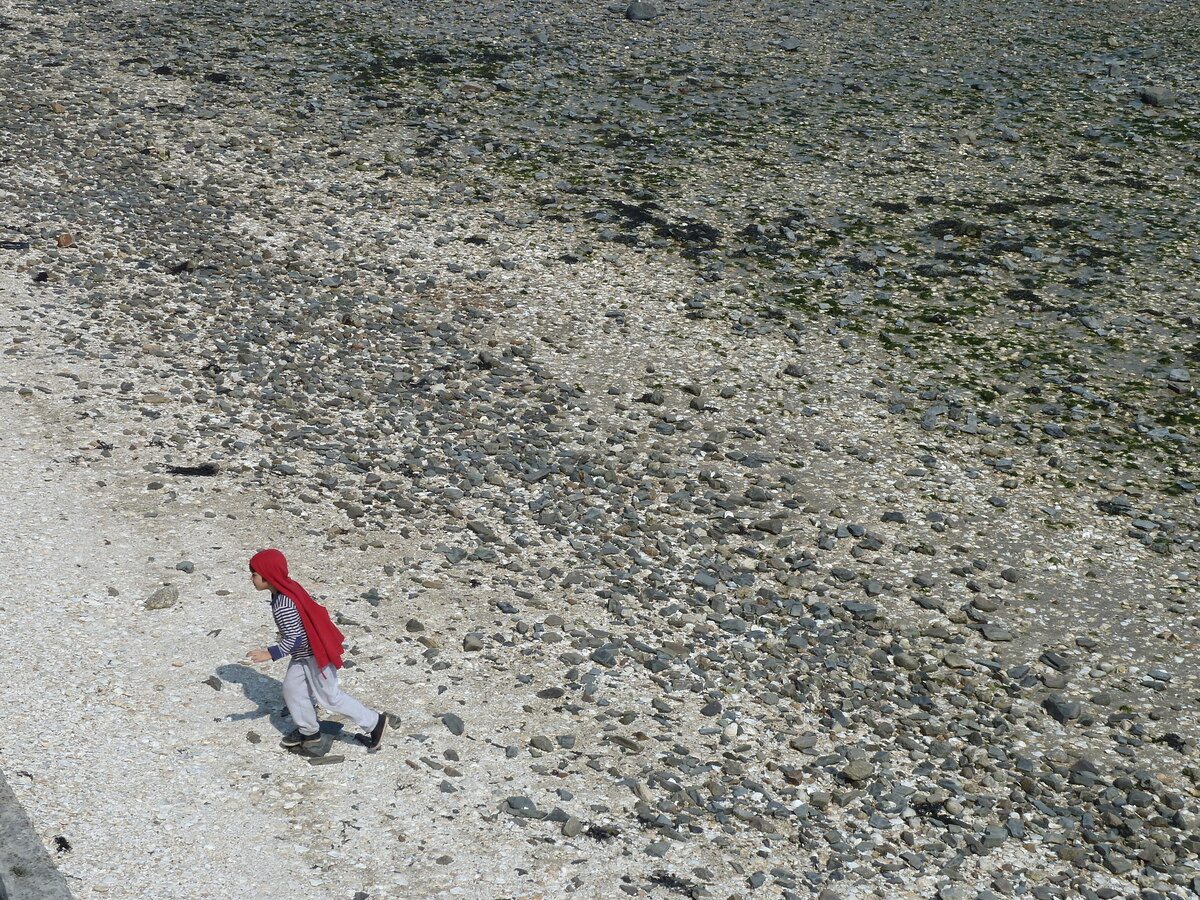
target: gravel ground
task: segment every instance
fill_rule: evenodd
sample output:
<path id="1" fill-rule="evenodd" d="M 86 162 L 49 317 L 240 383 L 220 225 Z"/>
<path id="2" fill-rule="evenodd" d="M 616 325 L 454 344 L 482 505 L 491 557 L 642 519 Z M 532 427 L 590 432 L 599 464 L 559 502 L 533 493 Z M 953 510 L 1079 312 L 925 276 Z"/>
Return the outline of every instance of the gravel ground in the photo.
<path id="1" fill-rule="evenodd" d="M 498 6 L 478 3 L 201 3 L 11 4 L 1 12 L 0 385 L 4 541 L 5 774 L 78 897 L 234 897 L 300 877 L 317 897 L 534 896 L 1178 898 L 1197 894 L 1196 637 L 1198 197 L 1197 30 L 1186 4 L 854 3 Z M 284 753 L 277 669 L 238 662 L 269 638 L 267 611 L 244 583 L 245 558 L 264 545 L 280 546 L 351 636 L 350 690 L 394 717 L 386 749 L 369 755 L 332 723 L 322 757 Z"/>

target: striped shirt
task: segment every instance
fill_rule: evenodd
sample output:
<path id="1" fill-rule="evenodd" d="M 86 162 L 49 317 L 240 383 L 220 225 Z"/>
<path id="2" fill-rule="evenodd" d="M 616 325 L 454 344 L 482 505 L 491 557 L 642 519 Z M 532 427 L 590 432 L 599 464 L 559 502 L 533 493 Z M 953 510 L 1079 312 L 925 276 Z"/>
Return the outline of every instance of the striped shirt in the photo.
<path id="1" fill-rule="evenodd" d="M 289 655 L 296 660 L 312 658 L 313 654 L 305 628 L 293 600 L 284 594 L 273 594 L 270 602 L 274 620 L 279 633 L 279 643 L 268 648 L 272 659 L 277 660 Z"/>

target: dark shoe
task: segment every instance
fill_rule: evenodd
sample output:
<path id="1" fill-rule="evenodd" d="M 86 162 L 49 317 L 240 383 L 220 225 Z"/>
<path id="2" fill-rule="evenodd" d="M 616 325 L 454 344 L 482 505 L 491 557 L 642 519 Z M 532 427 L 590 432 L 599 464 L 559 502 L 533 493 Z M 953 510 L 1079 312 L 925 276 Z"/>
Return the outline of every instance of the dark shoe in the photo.
<path id="1" fill-rule="evenodd" d="M 378 721 L 369 734 L 360 734 L 356 736 L 356 739 L 370 750 L 375 750 L 379 748 L 382 742 L 383 736 L 387 726 L 387 714 L 381 711 L 378 715 Z"/>
<path id="2" fill-rule="evenodd" d="M 301 747 L 308 746 L 314 744 L 320 740 L 321 736 L 320 732 L 310 735 L 304 735 L 298 728 L 285 735 L 281 742 L 281 746 L 286 748 Z"/>

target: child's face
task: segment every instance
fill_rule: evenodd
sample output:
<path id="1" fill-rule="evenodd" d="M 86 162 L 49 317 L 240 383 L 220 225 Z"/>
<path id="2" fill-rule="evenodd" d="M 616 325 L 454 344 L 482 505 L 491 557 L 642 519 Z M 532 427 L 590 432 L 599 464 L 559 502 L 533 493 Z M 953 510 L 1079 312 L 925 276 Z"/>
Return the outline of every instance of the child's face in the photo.
<path id="1" fill-rule="evenodd" d="M 261 591 L 270 589 L 270 584 L 260 575 L 256 572 L 250 572 L 250 579 L 255 589 Z"/>

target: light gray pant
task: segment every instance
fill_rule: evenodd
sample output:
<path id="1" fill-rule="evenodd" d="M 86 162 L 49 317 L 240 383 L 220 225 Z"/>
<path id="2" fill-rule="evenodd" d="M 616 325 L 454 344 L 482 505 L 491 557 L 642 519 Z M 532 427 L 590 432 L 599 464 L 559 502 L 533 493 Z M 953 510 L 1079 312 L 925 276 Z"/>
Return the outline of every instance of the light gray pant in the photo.
<path id="1" fill-rule="evenodd" d="M 283 680 L 283 696 L 293 720 L 300 731 L 305 734 L 313 734 L 319 731 L 319 723 L 315 707 L 318 704 L 328 710 L 346 717 L 365 730 L 371 730 L 377 723 L 379 714 L 366 708 L 359 702 L 342 691 L 339 686 L 335 667 L 331 664 L 319 670 L 313 657 L 301 660 L 291 660 Z"/>

